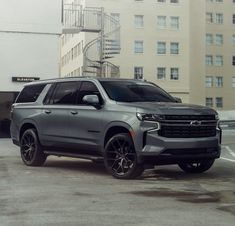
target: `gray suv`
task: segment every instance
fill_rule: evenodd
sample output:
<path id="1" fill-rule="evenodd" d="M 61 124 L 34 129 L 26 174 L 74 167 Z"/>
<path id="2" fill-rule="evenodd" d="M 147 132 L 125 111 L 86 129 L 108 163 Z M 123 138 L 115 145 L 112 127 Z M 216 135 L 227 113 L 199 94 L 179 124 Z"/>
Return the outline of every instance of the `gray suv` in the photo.
<path id="1" fill-rule="evenodd" d="M 218 114 L 212 109 L 206 107 L 186 104 L 181 103 L 155 84 L 137 80 L 79 77 L 43 81 L 27 84 L 19 95 L 12 107 L 12 113 L 11 134 L 13 143 L 20 146 L 21 156 L 24 163 L 29 166 L 38 166 L 43 165 L 48 155 L 74 157 L 88 159 L 95 161 L 103 161 L 109 173 L 120 179 L 128 179 L 137 177 L 147 168 L 151 168 L 158 165 L 178 164 L 181 169 L 188 173 L 201 173 L 209 169 L 213 164 L 216 158 L 220 158 L 221 144 L 221 130 L 218 123 Z"/>

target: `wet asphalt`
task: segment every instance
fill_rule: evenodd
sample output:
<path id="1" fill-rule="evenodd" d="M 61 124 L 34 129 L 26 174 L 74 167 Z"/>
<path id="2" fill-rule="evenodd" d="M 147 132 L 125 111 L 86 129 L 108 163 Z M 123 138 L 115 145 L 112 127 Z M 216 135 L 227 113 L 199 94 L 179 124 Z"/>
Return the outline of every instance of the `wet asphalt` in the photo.
<path id="1" fill-rule="evenodd" d="M 235 226 L 235 131 L 226 130 L 224 134 L 222 156 L 209 171 L 200 175 L 190 175 L 183 172 L 176 166 L 163 166 L 147 171 L 138 180 L 117 180 L 107 174 L 102 164 L 95 164 L 89 161 L 66 158 L 49 157 L 44 167 L 27 167 L 21 161 L 18 147 L 14 146 L 9 139 L 0 139 L 0 226 L 12 226 L 57 225 L 65 226 L 69 225 L 106 226 L 116 225 L 157 226 L 173 225 L 186 226 L 223 226 Z"/>

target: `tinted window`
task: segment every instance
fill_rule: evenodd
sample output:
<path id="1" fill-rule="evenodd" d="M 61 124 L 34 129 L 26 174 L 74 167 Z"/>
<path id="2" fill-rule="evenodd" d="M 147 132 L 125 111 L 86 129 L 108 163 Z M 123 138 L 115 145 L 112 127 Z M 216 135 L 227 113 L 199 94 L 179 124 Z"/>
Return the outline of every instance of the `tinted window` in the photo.
<path id="1" fill-rule="evenodd" d="M 19 96 L 16 101 L 16 103 L 20 103 L 35 102 L 39 96 L 46 85 L 47 84 L 40 84 L 42 85 L 37 85 L 27 86 L 22 90 Z"/>
<path id="2" fill-rule="evenodd" d="M 76 103 L 77 91 L 77 90 L 79 83 L 77 82 L 66 82 L 64 83 L 58 83 L 56 86 L 53 97 L 52 98 L 52 104 L 68 105 L 72 105 Z"/>
<path id="3" fill-rule="evenodd" d="M 108 95 L 112 100 L 123 102 L 177 102 L 170 95 L 159 87 L 154 85 L 150 83 L 144 83 L 133 81 L 101 81 L 101 83 Z"/>
<path id="4" fill-rule="evenodd" d="M 46 95 L 46 96 L 43 101 L 43 104 L 50 104 L 51 99 L 56 86 L 56 83 L 55 83 L 52 85 L 51 86 Z"/>
<path id="5" fill-rule="evenodd" d="M 102 99 L 98 89 L 95 84 L 94 84 L 91 82 L 82 82 L 82 83 L 79 93 L 78 100 L 78 104 L 84 104 L 82 100 L 85 95 L 98 95 L 98 96 L 100 100 L 101 103 L 102 101 Z"/>

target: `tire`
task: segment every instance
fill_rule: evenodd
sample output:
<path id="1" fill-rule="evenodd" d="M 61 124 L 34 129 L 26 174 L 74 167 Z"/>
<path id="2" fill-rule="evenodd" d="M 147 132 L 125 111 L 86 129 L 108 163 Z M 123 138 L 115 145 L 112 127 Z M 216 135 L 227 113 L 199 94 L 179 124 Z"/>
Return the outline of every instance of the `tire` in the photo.
<path id="1" fill-rule="evenodd" d="M 212 160 L 204 160 L 200 162 L 188 163 L 180 163 L 178 164 L 181 169 L 187 173 L 197 174 L 198 173 L 202 173 L 210 169 L 214 163 L 215 160 L 214 159 Z"/>
<path id="2" fill-rule="evenodd" d="M 141 175 L 144 170 L 144 169 L 143 165 L 137 163 L 137 156 L 132 139 L 130 135 L 126 133 L 121 133 L 115 135 L 109 140 L 105 146 L 104 155 L 104 160 L 105 166 L 108 172 L 114 177 L 118 179 L 133 179 Z"/>
<path id="3" fill-rule="evenodd" d="M 37 133 L 35 129 L 27 129 L 23 134 L 20 143 L 21 158 L 25 165 L 30 166 L 39 166 L 43 165 L 46 160 L 47 156 L 44 154 L 38 138 Z"/>

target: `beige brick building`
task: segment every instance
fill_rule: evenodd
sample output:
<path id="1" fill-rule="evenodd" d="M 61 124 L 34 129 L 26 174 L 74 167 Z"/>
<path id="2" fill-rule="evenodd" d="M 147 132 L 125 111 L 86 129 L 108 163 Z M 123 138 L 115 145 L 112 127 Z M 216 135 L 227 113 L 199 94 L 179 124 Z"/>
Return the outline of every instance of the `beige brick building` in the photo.
<path id="1" fill-rule="evenodd" d="M 174 96 L 182 98 L 183 102 L 207 105 L 220 110 L 225 109 L 235 109 L 235 102 L 233 98 L 235 91 L 235 0 L 76 0 L 78 1 L 67 0 L 67 3 L 75 2 L 75 4 L 81 4 L 85 7 L 104 7 L 105 12 L 120 21 L 121 33 L 121 53 L 108 61 L 120 67 L 120 77 L 125 78 L 132 78 L 145 79 L 154 82 L 168 91 Z M 78 34 L 66 34 L 61 36 L 61 76 L 75 76 L 83 74 L 83 67 L 84 61 L 82 50 L 88 42 L 97 37 L 98 33 L 88 33 L 82 32 Z"/>

